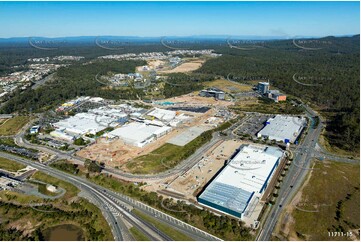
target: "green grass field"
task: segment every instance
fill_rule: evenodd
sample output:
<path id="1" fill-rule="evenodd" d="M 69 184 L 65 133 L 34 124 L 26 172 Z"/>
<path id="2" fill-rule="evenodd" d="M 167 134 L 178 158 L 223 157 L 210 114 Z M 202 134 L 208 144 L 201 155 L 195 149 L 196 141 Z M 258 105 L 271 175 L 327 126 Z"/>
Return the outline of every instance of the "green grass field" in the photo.
<path id="1" fill-rule="evenodd" d="M 161 231 L 176 241 L 193 241 L 193 239 L 188 236 L 169 226 L 143 213 L 138 210 L 133 210 L 134 213 L 143 219 L 147 221 L 155 226 Z"/>
<path id="2" fill-rule="evenodd" d="M 4 122 L 0 125 L 0 135 L 6 136 L 7 135 L 13 135 L 17 133 L 29 120 L 29 117 L 23 116 L 16 116 L 16 117 L 9 119 Z"/>
<path id="3" fill-rule="evenodd" d="M 136 241 L 150 241 L 150 239 L 139 230 L 135 227 L 130 228 L 129 230 Z"/>
<path id="4" fill-rule="evenodd" d="M 334 232 L 339 231 L 348 232 L 352 231 L 355 236 L 360 226 L 360 176 L 359 165 L 348 164 L 344 163 L 329 162 L 327 163 L 315 163 L 316 170 L 313 170 L 309 181 L 302 191 L 302 197 L 297 206 L 302 209 L 306 210 L 306 212 L 294 208 L 292 215 L 295 220 L 294 231 L 299 239 L 314 240 L 350 240 L 356 238 L 338 236 L 334 237 L 330 237 L 328 232 Z M 315 212 L 307 212 L 308 211 L 317 211 Z"/>
<path id="5" fill-rule="evenodd" d="M 126 166 L 132 173 L 141 174 L 148 174 L 161 172 L 168 169 L 173 167 L 179 162 L 182 155 L 182 149 L 183 147 L 171 144 L 164 144 L 159 148 L 146 155 L 137 158 L 127 164 Z"/>
<path id="6" fill-rule="evenodd" d="M 26 167 L 26 166 L 23 165 L 13 161 L 0 157 L 0 169 L 3 169 L 9 171 L 15 172 L 22 169 Z"/>
<path id="7" fill-rule="evenodd" d="M 204 132 L 196 138 L 187 144 L 183 146 L 179 146 L 172 144 L 167 143 L 155 150 L 146 155 L 138 157 L 126 164 L 126 168 L 132 173 L 137 174 L 152 174 L 159 173 L 172 168 L 176 166 L 178 163 L 192 155 L 196 150 L 208 142 L 212 139 L 212 133 L 215 132 L 224 130 L 230 127 L 237 120 L 229 120 L 213 130 L 209 130 Z"/>
<path id="8" fill-rule="evenodd" d="M 32 183 L 38 186 L 38 192 L 44 195 L 52 197 L 50 196 L 55 196 L 58 194 L 56 193 L 50 192 L 48 189 L 47 191 L 46 184 L 41 183 L 34 181 L 29 181 Z"/>
<path id="9" fill-rule="evenodd" d="M 140 156 L 125 165 L 129 171 L 136 174 L 152 174 L 161 172 L 169 169 L 174 167 L 181 161 L 187 158 L 194 153 L 197 149 L 210 140 L 212 136 L 210 131 L 206 131 L 195 139 L 190 142 L 184 146 L 179 146 L 167 143 L 155 150 L 146 155 Z"/>
<path id="10" fill-rule="evenodd" d="M 54 177 L 48 175 L 42 172 L 39 172 L 39 171 L 32 175 L 32 178 L 46 183 L 49 184 L 64 188 L 66 191 L 65 196 L 64 194 L 64 199 L 71 197 L 75 197 L 79 193 L 79 189 L 73 185 L 69 183 L 58 179 Z"/>

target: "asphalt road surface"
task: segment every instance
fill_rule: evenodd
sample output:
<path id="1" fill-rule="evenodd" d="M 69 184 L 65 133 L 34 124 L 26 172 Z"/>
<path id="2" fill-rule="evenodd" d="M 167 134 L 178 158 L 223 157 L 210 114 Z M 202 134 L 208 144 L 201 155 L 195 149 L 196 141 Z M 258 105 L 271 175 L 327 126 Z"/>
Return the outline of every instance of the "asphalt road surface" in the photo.
<path id="1" fill-rule="evenodd" d="M 257 240 L 269 240 L 283 207 L 288 204 L 301 185 L 310 168 L 310 163 L 313 158 L 323 158 L 337 161 L 358 163 L 360 161 L 344 157 L 340 157 L 330 153 L 321 148 L 316 145 L 323 127 L 321 118 L 318 127 L 309 129 L 302 142 L 293 151 L 294 155 L 294 159 L 279 191 L 279 196 L 272 208 L 265 222 L 261 225 L 261 231 Z M 187 171 L 197 163 L 208 149 L 221 140 L 232 138 L 234 137 L 232 130 L 240 124 L 237 122 L 225 131 L 228 136 L 220 136 L 218 132 L 214 133 L 211 141 L 200 148 L 191 156 L 173 168 L 161 173 L 153 175 L 138 175 L 127 173 L 111 168 L 105 168 L 104 172 L 111 174 L 116 177 L 123 179 L 137 181 L 157 180 L 175 176 Z M 75 156 L 70 152 L 64 152 L 48 147 L 31 144 L 24 139 L 25 132 L 30 125 L 29 123 L 19 134 L 15 136 L 15 142 L 20 146 L 44 151 L 55 155 L 60 159 L 67 159 L 79 164 L 83 164 L 84 159 Z M 98 187 L 96 196 L 104 202 L 105 201 L 114 209 L 123 214 L 125 213 L 119 207 L 114 205 L 114 198 L 121 199 L 120 195 L 107 190 L 107 194 L 103 193 L 103 189 Z M 193 235 L 196 240 L 204 240 L 219 239 L 209 235 L 205 235 L 201 232 L 194 228 L 188 228 L 185 224 L 179 225 L 175 220 L 171 224 L 176 227 L 179 226 L 183 229 L 187 227 L 184 231 L 187 234 Z M 154 239 L 168 239 L 165 234 L 158 237 L 160 232 L 148 225 L 149 231 L 144 232 Z M 317 115 L 312 109 L 305 105 L 303 105 L 310 119 Z M 169 223 L 169 220 L 163 220 L 163 216 L 167 219 L 175 219 L 167 215 L 162 215 L 161 217 L 156 217 L 158 220 Z M 136 215 L 130 213 L 124 217 L 137 219 Z M 146 213 L 153 210 L 149 208 L 141 207 L 141 210 Z M 113 197 L 109 198 L 108 194 L 112 194 Z M 134 200 L 130 205 L 134 206 Z M 199 231 L 200 237 L 196 236 Z M 129 201 L 125 201 L 129 206 Z M 116 233 L 120 238 L 120 233 Z M 104 194 L 100 196 L 99 192 Z M 154 216 L 154 213 L 148 214 Z M 145 223 L 142 224 L 147 227 Z"/>
<path id="2" fill-rule="evenodd" d="M 129 237 L 126 227 L 120 227 L 118 221 L 119 217 L 124 218 L 128 222 L 137 228 L 153 240 L 171 240 L 169 236 L 163 233 L 150 223 L 141 219 L 132 212 L 133 208 L 136 208 L 142 212 L 155 217 L 155 219 L 164 222 L 170 226 L 175 228 L 188 235 L 194 239 L 206 241 L 213 240 L 220 240 L 220 239 L 164 213 L 126 196 L 112 191 L 95 184 L 83 178 L 72 175 L 33 161 L 17 156 L 6 153 L 0 152 L 0 157 L 6 158 L 26 165 L 29 165 L 49 175 L 68 182 L 78 187 L 90 201 L 103 206 L 98 206 L 102 211 L 111 228 L 115 240 L 124 240 L 123 237 Z"/>
<path id="3" fill-rule="evenodd" d="M 312 159 L 316 158 L 320 156 L 320 152 L 316 150 L 316 145 L 323 128 L 321 116 L 317 128 L 309 128 L 307 134 L 304 138 L 301 144 L 299 144 L 293 152 L 294 154 L 294 158 L 286 176 L 280 189 L 278 198 L 272 207 L 266 220 L 260 225 L 261 229 L 257 240 L 264 241 L 270 240 L 273 231 L 278 221 L 280 215 L 283 209 L 290 201 L 299 189 L 308 172 L 312 169 L 310 166 Z M 358 160 L 349 159 L 328 154 L 322 154 L 322 157 L 329 158 L 333 160 L 345 162 L 359 163 Z M 304 105 L 308 116 L 311 118 L 318 115 L 310 108 Z"/>
<path id="4" fill-rule="evenodd" d="M 175 167 L 161 173 L 148 175 L 139 175 L 128 173 L 109 167 L 105 167 L 103 172 L 111 174 L 117 178 L 135 181 L 142 181 L 144 182 L 148 180 L 160 180 L 181 174 L 183 172 L 185 172 L 195 165 L 199 161 L 206 151 L 210 149 L 214 145 L 222 139 L 218 132 L 214 132 L 212 138 L 212 140 L 201 147 L 197 149 L 195 153 L 180 163 Z M 31 149 L 34 149 L 48 153 L 56 155 L 58 159 L 62 159 L 69 160 L 77 164 L 81 164 L 82 165 L 85 161 L 85 159 L 76 156 L 71 152 L 65 152 L 49 147 L 28 142 L 24 137 L 26 130 L 32 125 L 29 122 L 15 137 L 15 143 L 20 146 Z"/>

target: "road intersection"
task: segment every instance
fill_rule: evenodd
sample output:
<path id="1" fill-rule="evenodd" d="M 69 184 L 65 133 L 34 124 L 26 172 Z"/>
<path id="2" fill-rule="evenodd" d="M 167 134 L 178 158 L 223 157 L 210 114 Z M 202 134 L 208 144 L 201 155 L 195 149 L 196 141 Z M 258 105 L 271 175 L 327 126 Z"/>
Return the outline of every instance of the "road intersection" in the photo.
<path id="1" fill-rule="evenodd" d="M 310 127 L 301 143 L 296 148 L 293 152 L 294 158 L 289 168 L 288 173 L 284 179 L 279 191 L 279 195 L 275 203 L 271 208 L 268 216 L 261 225 L 261 229 L 258 236 L 257 240 L 264 241 L 270 240 L 274 229 L 282 212 L 284 207 L 289 204 L 291 200 L 301 186 L 310 169 L 311 161 L 316 158 L 323 158 L 343 162 L 359 163 L 359 160 L 350 159 L 343 157 L 341 157 L 325 152 L 325 150 L 320 151 L 316 150 L 318 139 L 324 127 L 321 117 L 314 111 L 310 107 L 303 105 L 308 116 L 311 120 L 318 116 L 320 120 L 318 123 L 317 127 Z"/>
<path id="2" fill-rule="evenodd" d="M 118 222 L 120 218 L 124 219 L 137 228 L 153 240 L 172 240 L 169 236 L 163 233 L 153 225 L 148 222 L 141 219 L 131 211 L 134 207 L 142 212 L 151 215 L 160 221 L 162 221 L 188 235 L 196 240 L 204 240 L 208 241 L 213 240 L 220 240 L 220 239 L 201 230 L 157 210 L 131 198 L 102 187 L 91 182 L 83 178 L 68 174 L 40 163 L 7 153 L 0 152 L 0 157 L 8 159 L 27 165 L 31 166 L 47 174 L 68 182 L 78 187 L 86 198 L 92 202 L 99 205 L 101 204 L 104 206 L 99 206 L 108 222 L 112 230 L 115 240 L 124 240 L 125 237 L 129 238 L 129 235 L 125 228 L 120 226 Z"/>
<path id="3" fill-rule="evenodd" d="M 135 226 L 150 238 L 157 240 L 171 240 L 168 236 L 159 232 L 157 228 L 143 220 L 143 221 L 130 210 L 135 207 L 152 216 L 159 215 L 157 219 L 167 223 L 172 222 L 174 226 L 197 240 L 219 240 L 219 239 L 180 221 L 175 221 L 174 218 L 150 207 L 122 195 L 113 192 L 96 185 L 92 184 L 85 180 L 78 177 L 72 177 L 59 175 L 59 171 L 44 165 L 30 161 L 25 161 L 29 164 L 36 165 L 38 169 L 48 172 L 57 177 L 79 185 L 82 191 L 86 191 L 91 201 L 105 205 L 105 209 L 102 210 L 112 228 L 115 239 L 119 240 L 132 237 L 119 224 L 124 224 L 123 220 Z M 292 149 L 294 158 L 287 175 L 284 179 L 279 191 L 279 197 L 270 210 L 269 215 L 261 225 L 261 229 L 258 236 L 257 240 L 270 240 L 274 228 L 283 209 L 290 201 L 300 187 L 310 168 L 311 161 L 316 158 L 321 160 L 328 159 L 342 162 L 359 163 L 358 160 L 337 156 L 327 151 L 317 143 L 324 126 L 321 117 L 307 105 L 302 104 L 310 120 L 314 123 L 314 117 L 321 118 L 316 127 L 309 127 L 301 143 Z M 161 173 L 152 175 L 139 175 L 127 173 L 113 168 L 106 167 L 103 172 L 108 173 L 116 177 L 132 181 L 139 181 L 160 180 L 165 178 L 169 178 L 187 171 L 192 167 L 200 160 L 204 153 L 221 140 L 235 138 L 233 131 L 239 126 L 239 121 L 224 131 L 227 135 L 221 136 L 219 132 L 213 133 L 212 140 L 198 149 L 195 153 L 175 167 Z M 30 127 L 31 122 L 15 136 L 15 141 L 17 145 L 28 148 L 35 149 L 55 155 L 57 159 L 65 159 L 82 165 L 86 160 L 76 156 L 71 152 L 60 151 L 53 148 L 43 146 L 30 143 L 24 137 L 26 130 Z M 25 158 L 20 161 L 16 161 L 24 163 Z M 247 120 L 247 114 L 243 120 Z M 0 156 L 4 156 L 5 153 L 1 153 Z"/>

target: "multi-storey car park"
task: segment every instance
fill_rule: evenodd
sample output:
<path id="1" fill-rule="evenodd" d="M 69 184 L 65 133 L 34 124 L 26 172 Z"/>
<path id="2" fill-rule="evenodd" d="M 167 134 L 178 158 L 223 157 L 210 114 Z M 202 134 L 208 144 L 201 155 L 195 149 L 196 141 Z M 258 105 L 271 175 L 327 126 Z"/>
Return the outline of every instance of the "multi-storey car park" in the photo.
<path id="1" fill-rule="evenodd" d="M 283 151 L 279 148 L 275 147 L 260 145 L 255 145 L 242 145 L 231 158 L 225 166 L 213 179 L 198 197 L 198 202 L 202 205 L 216 211 L 230 215 L 248 221 L 249 225 L 256 222 L 260 211 L 259 207 L 264 195 L 267 196 L 265 191 L 279 165 L 285 156 Z"/>

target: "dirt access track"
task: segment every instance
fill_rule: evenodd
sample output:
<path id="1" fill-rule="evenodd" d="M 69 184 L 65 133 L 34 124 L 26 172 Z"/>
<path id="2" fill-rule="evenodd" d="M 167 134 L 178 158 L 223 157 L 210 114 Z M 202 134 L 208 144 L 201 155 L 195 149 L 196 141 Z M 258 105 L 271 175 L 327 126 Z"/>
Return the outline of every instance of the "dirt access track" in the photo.
<path id="1" fill-rule="evenodd" d="M 213 98 L 209 97 L 202 97 L 198 95 L 200 91 L 196 91 L 191 93 L 180 96 L 170 98 L 159 101 L 162 102 L 171 102 L 176 103 L 177 106 L 180 106 L 177 104 L 184 104 L 184 106 L 188 106 L 201 107 L 199 106 L 206 107 L 211 107 L 209 108 L 216 107 L 226 107 L 232 105 L 234 105 L 234 102 L 222 100 L 217 100 Z"/>

